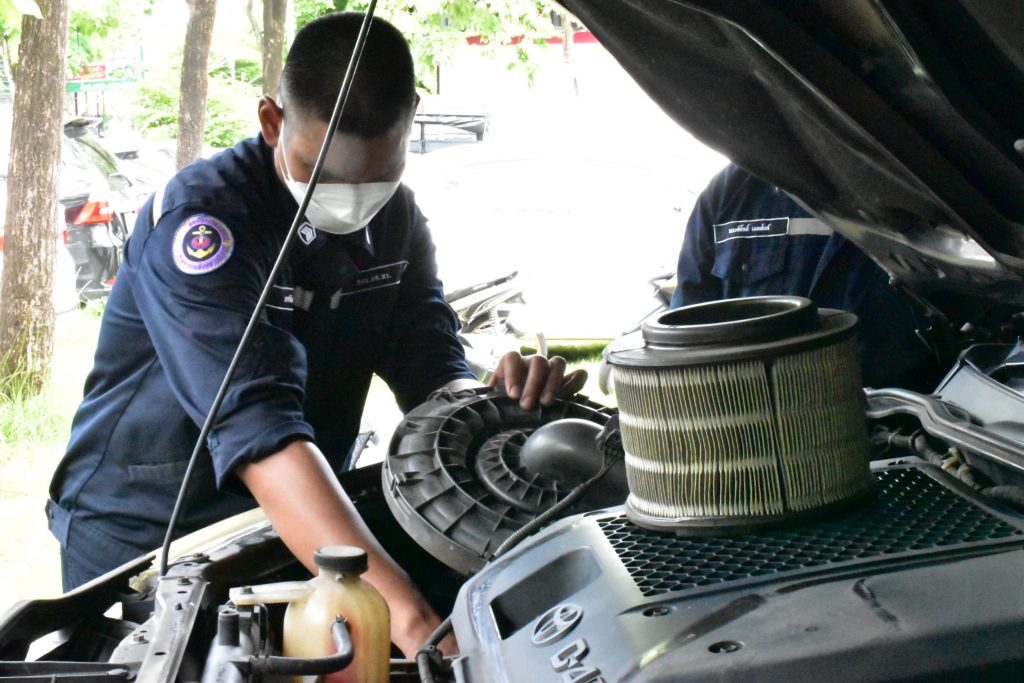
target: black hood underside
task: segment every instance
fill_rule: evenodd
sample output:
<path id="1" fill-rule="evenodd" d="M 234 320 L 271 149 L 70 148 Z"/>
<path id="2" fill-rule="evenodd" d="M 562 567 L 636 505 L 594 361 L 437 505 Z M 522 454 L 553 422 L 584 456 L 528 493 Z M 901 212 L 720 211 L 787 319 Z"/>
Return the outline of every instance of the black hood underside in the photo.
<path id="1" fill-rule="evenodd" d="M 793 194 L 812 211 L 867 251 L 901 284 L 942 310 L 947 293 L 979 302 L 1024 306 L 1024 4 L 1014 0 L 615 0 L 562 0 L 588 27 L 642 87 L 680 125 L 745 168 Z"/>

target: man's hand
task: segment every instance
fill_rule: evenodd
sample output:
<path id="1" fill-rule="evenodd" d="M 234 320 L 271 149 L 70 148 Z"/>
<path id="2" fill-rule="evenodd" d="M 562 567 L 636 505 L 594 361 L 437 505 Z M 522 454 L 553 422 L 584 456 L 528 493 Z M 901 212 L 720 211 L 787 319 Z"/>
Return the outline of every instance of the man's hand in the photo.
<path id="1" fill-rule="evenodd" d="M 521 407 L 525 410 L 533 409 L 539 403 L 543 405 L 551 405 L 556 398 L 568 397 L 578 392 L 585 384 L 587 377 L 586 371 L 580 369 L 565 375 L 566 365 L 565 359 L 559 356 L 548 359 L 540 355 L 524 357 L 517 352 L 513 351 L 504 355 L 489 382 L 488 386 L 504 385 L 508 397 L 519 400 Z"/>
<path id="2" fill-rule="evenodd" d="M 316 446 L 306 441 L 294 441 L 279 452 L 239 468 L 238 474 L 261 506 L 284 542 L 296 557 L 314 574 L 319 571 L 313 562 L 313 551 L 320 546 L 340 544 L 362 547 L 368 554 L 369 568 L 364 577 L 380 591 L 391 610 L 391 641 L 411 658 L 441 621 L 412 584 L 408 576 L 383 549 L 365 525 Z M 456 646 L 451 640 L 442 643 L 442 650 L 451 653 Z"/>

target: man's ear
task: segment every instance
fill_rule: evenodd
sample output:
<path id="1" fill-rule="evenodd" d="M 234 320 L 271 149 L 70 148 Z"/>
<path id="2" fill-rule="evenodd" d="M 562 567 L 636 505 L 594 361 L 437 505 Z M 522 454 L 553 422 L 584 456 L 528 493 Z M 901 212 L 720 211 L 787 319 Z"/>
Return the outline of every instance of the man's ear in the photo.
<path id="1" fill-rule="evenodd" d="M 283 117 L 283 111 L 270 96 L 265 95 L 260 98 L 258 105 L 258 116 L 263 136 L 266 142 L 273 147 L 277 146 L 280 136 Z"/>

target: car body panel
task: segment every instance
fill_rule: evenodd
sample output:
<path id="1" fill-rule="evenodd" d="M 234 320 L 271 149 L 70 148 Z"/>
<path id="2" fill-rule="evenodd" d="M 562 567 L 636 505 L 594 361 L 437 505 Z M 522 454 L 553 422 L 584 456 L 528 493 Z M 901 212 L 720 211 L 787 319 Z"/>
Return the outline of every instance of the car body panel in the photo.
<path id="1" fill-rule="evenodd" d="M 1024 141 L 1024 120 L 1018 103 L 1024 91 L 1024 14 L 1001 3 L 948 0 L 940 2 L 802 2 L 738 0 L 627 0 L 610 4 L 598 0 L 565 0 L 564 5 L 577 14 L 656 102 L 689 131 L 742 166 L 785 189 L 873 256 L 895 279 L 955 318 L 965 314 L 946 303 L 949 292 L 990 302 L 1024 304 Z"/>

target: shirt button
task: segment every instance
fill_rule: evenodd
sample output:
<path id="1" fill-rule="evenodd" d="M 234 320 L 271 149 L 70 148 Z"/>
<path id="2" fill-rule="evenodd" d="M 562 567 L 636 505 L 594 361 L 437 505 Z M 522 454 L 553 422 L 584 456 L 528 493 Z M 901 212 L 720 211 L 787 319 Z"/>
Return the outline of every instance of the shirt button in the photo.
<path id="1" fill-rule="evenodd" d="M 749 264 L 745 263 L 741 265 L 740 269 L 743 273 L 747 273 L 749 270 Z"/>

